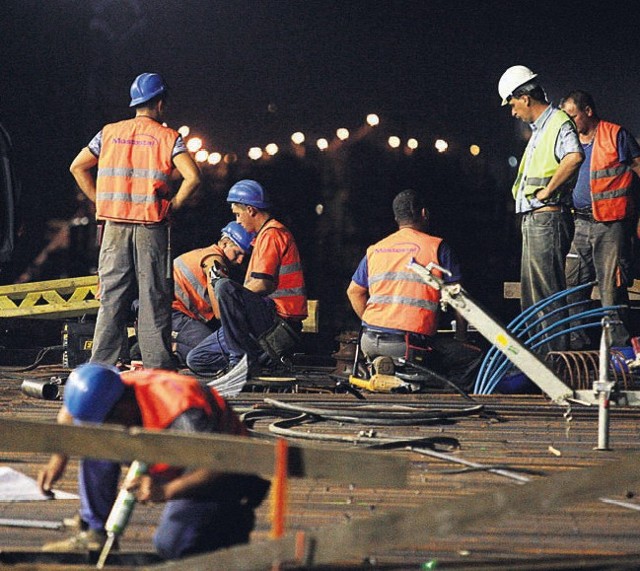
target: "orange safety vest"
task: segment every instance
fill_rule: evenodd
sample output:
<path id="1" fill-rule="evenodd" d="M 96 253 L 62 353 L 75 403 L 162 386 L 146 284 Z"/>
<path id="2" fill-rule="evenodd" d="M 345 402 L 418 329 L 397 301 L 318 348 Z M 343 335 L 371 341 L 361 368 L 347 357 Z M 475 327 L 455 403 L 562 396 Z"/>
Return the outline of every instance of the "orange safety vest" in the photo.
<path id="1" fill-rule="evenodd" d="M 145 369 L 137 371 L 130 371 L 120 374 L 124 384 L 134 388 L 137 403 L 141 412 L 143 427 L 147 429 L 166 429 L 176 418 L 189 409 L 203 409 L 208 416 L 215 416 L 217 432 L 235 435 L 246 435 L 247 431 L 243 424 L 224 399 L 212 388 L 202 386 L 192 377 L 164 370 Z M 170 479 L 179 475 L 182 470 L 165 464 L 156 464 L 150 467 L 149 472 Z M 211 394 L 210 400 L 206 394 L 207 389 Z"/>
<path id="2" fill-rule="evenodd" d="M 255 240 L 253 251 L 247 270 L 245 282 L 251 277 L 253 273 L 270 275 L 274 278 L 276 289 L 269 297 L 273 299 L 278 315 L 285 319 L 302 320 L 307 316 L 307 301 L 304 277 L 298 248 L 290 231 L 278 221 L 271 219 L 260 230 Z"/>
<path id="3" fill-rule="evenodd" d="M 601 120 L 598 124 L 593 146 L 590 167 L 590 181 L 593 215 L 595 220 L 603 222 L 621 220 L 632 215 L 634 208 L 632 196 L 633 172 L 628 166 L 620 163 L 618 157 L 617 139 L 621 126 Z"/>
<path id="4" fill-rule="evenodd" d="M 133 223 L 157 223 L 167 219 L 170 203 L 170 176 L 173 169 L 172 154 L 174 146 L 179 134 L 173 130 L 148 117 L 141 116 L 105 126 L 102 131 L 102 144 L 99 158 L 96 185 L 96 218 Z"/>
<path id="5" fill-rule="evenodd" d="M 438 247 L 443 240 L 411 228 L 403 228 L 367 249 L 368 284 L 369 296 L 362 319 L 369 326 L 400 330 L 431 336 L 435 334 L 437 329 L 437 315 L 440 298 L 439 291 L 426 284 L 421 278 L 407 267 L 411 259 L 424 266 L 431 262 L 438 263 Z M 433 270 L 434 275 L 441 276 L 440 272 Z"/>
<path id="6" fill-rule="evenodd" d="M 206 323 L 215 317 L 208 291 L 208 277 L 203 270 L 202 264 L 205 258 L 212 256 L 218 257 L 226 261 L 222 248 L 215 244 L 208 247 L 194 250 L 183 254 L 174 260 L 173 267 L 174 289 L 174 300 L 172 304 L 172 308 L 185 314 L 192 318 Z"/>

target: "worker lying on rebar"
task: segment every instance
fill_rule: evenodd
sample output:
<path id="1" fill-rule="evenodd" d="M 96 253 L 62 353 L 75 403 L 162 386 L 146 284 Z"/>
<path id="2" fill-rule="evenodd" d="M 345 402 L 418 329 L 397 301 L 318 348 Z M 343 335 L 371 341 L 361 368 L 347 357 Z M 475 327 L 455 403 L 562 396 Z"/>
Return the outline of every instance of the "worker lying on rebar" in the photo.
<path id="1" fill-rule="evenodd" d="M 79 366 L 72 372 L 65 386 L 64 403 L 58 416 L 58 422 L 64 424 L 88 422 L 138 426 L 150 429 L 171 429 L 189 432 L 220 433 L 239 435 L 246 434 L 244 426 L 222 397 L 213 390 L 201 386 L 194 378 L 163 370 L 144 370 L 119 373 L 117 369 L 94 363 Z M 167 502 L 154 536 L 154 544 L 161 557 L 172 559 L 248 542 L 255 520 L 254 510 L 266 495 L 270 483 L 256 476 L 218 473 L 205 468 L 185 470 L 157 465 L 149 468 L 149 474 L 135 478 L 129 488 L 140 502 Z M 76 534 L 65 540 L 47 544 L 42 548 L 46 551 L 99 551 L 106 541 L 105 524 L 117 495 L 121 465 L 110 461 L 83 459 L 79 467 L 80 514 L 83 524 Z M 47 494 L 64 473 L 68 458 L 63 454 L 53 454 L 47 466 L 38 474 L 38 485 Z"/>
<path id="2" fill-rule="evenodd" d="M 424 358 L 423 364 L 448 378 L 465 391 L 472 387 L 481 355 L 480 349 L 466 342 L 466 323 L 459 317 L 455 339 L 436 336 L 440 297 L 440 292 L 420 280 L 406 266 L 413 259 L 421 265 L 436 264 L 451 274 L 443 276 L 438 270 L 432 270 L 447 283 L 457 283 L 461 277 L 459 265 L 449 246 L 442 239 L 425 233 L 428 213 L 415 190 L 404 190 L 393 199 L 393 211 L 399 230 L 370 247 L 360 263 L 347 290 L 348 297 L 355 312 L 362 321 L 361 349 L 370 362 L 380 356 L 388 358 L 384 364 L 384 372 L 392 374 L 394 365 L 402 358 L 409 362 L 420 355 Z"/>
<path id="3" fill-rule="evenodd" d="M 209 278 L 211 270 L 215 263 L 224 275 L 230 277 L 232 266 L 240 266 L 251 251 L 255 233 L 246 231 L 238 222 L 231 222 L 221 229 L 221 238 L 216 244 L 187 252 L 175 259 L 173 263 L 174 291 L 174 300 L 172 304 L 172 333 L 173 349 L 182 363 L 186 363 L 187 353 L 217 329 L 220 315 L 212 284 Z"/>

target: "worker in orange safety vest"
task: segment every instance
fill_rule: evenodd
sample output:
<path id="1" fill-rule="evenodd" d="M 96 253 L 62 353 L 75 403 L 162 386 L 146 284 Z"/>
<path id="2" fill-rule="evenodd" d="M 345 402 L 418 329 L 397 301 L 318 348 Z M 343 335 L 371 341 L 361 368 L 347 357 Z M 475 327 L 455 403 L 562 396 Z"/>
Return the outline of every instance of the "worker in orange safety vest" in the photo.
<path id="1" fill-rule="evenodd" d="M 446 376 L 464 390 L 472 388 L 481 353 L 478 348 L 466 342 L 467 322 L 457 315 L 456 339 L 436 335 L 439 312 L 440 292 L 427 284 L 406 266 L 412 260 L 423 266 L 434 263 L 448 271 L 446 275 L 434 268 L 433 273 L 449 284 L 460 282 L 461 273 L 458 261 L 446 242 L 425 232 L 427 211 L 415 190 L 406 190 L 399 193 L 393 200 L 393 214 L 400 229 L 368 248 L 353 276 L 347 291 L 347 295 L 354 311 L 362 321 L 362 332 L 360 343 L 363 352 L 371 363 L 378 357 L 387 357 L 388 369 L 396 366 L 401 358 L 411 361 L 412 355 L 416 350 L 422 353 L 427 367 Z"/>
<path id="2" fill-rule="evenodd" d="M 207 247 L 189 251 L 175 259 L 173 264 L 174 278 L 174 300 L 172 306 L 172 330 L 173 350 L 184 364 L 188 352 L 196 346 L 216 329 L 220 315 L 210 278 L 211 270 L 215 268 L 229 277 L 232 266 L 240 266 L 250 254 L 255 233 L 247 232 L 238 222 L 230 222 L 221 230 L 221 237 L 218 242 Z"/>
<path id="3" fill-rule="evenodd" d="M 257 181 L 247 179 L 236 182 L 230 189 L 227 198 L 236 219 L 247 231 L 256 232 L 253 250 L 243 286 L 221 276 L 215 286 L 215 293 L 220 307 L 221 327 L 190 352 L 187 359 L 188 367 L 198 374 L 213 373 L 227 366 L 231 372 L 245 358 L 250 369 L 257 370 L 263 361 L 273 361 L 274 356 L 287 344 L 295 344 L 297 337 L 302 328 L 302 321 L 307 315 L 307 299 L 302 264 L 296 243 L 291 231 L 271 215 L 272 205 L 266 190 Z M 213 386 L 220 390 L 226 380 L 222 377 L 219 383 L 217 379 Z M 278 336 L 281 332 L 284 338 L 272 343 L 271 334 Z"/>
<path id="4" fill-rule="evenodd" d="M 126 327 L 131 306 L 136 297 L 139 301 L 138 338 L 143 363 L 146 368 L 174 369 L 176 365 L 171 350 L 171 307 L 173 291 L 169 233 L 169 212 L 179 210 L 190 200 L 200 183 L 200 173 L 180 134 L 162 123 L 166 107 L 167 87 L 162 77 L 154 73 L 143 73 L 136 78 L 130 87 L 131 107 L 135 108 L 135 117 L 105 126 L 73 160 L 70 169 L 79 187 L 96 205 L 96 219 L 105 221 L 99 258 L 100 304 L 93 341 L 91 361 L 115 366 L 126 340 Z M 176 174 L 183 179 L 176 193 L 172 194 L 171 181 Z"/>
<path id="5" fill-rule="evenodd" d="M 614 346 L 629 345 L 628 286 L 632 280 L 629 269 L 632 238 L 637 231 L 637 207 L 633 196 L 640 171 L 640 146 L 632 134 L 620 125 L 599 119 L 593 97 L 585 91 L 573 90 L 561 102 L 562 109 L 574 120 L 585 155 L 572 196 L 574 211 L 575 232 L 566 261 L 565 269 L 568 287 L 573 287 L 597 280 L 603 306 L 623 305 L 613 315 L 611 326 L 611 339 Z M 571 350 L 588 348 L 591 342 L 582 329 L 571 334 Z M 589 300 L 591 292 L 585 289 L 569 297 L 569 303 Z M 575 315 L 579 308 L 572 310 Z"/>
<path id="6" fill-rule="evenodd" d="M 163 370 L 144 370 L 121 373 L 115 368 L 95 363 L 87 363 L 75 369 L 70 375 L 65 386 L 64 404 L 56 417 L 59 424 L 84 423 L 107 424 L 158 430 L 170 430 L 191 433 L 219 433 L 246 437 L 247 430 L 229 404 L 215 391 L 202 385 L 193 377 Z M 206 468 L 186 468 L 155 464 L 149 468 L 148 475 L 140 476 L 126 485 L 139 502 L 162 502 L 166 504 L 154 536 L 154 544 L 160 556 L 170 560 L 248 542 L 255 520 L 255 509 L 265 497 L 270 483 L 252 474 L 229 474 Z M 42 550 L 52 552 L 93 552 L 101 550 L 107 538 L 105 525 L 116 499 L 121 468 L 119 463 L 106 460 L 87 458 L 81 461 L 78 470 L 78 483 L 80 498 L 80 528 L 67 538 L 45 544 Z M 53 486 L 64 474 L 68 461 L 68 455 L 55 453 L 38 475 L 38 485 L 43 492 L 50 495 Z"/>

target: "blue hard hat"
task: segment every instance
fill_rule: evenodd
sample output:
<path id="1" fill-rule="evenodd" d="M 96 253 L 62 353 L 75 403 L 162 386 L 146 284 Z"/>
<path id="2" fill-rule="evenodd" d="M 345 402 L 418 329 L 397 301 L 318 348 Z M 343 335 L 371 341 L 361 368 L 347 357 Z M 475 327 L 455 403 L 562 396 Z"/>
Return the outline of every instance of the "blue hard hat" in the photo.
<path id="1" fill-rule="evenodd" d="M 66 381 L 64 391 L 64 405 L 76 421 L 102 423 L 105 419 L 115 404 L 123 395 L 125 386 L 120 377 L 119 371 L 114 367 L 96 363 L 86 363 L 73 370 Z"/>
<path id="2" fill-rule="evenodd" d="M 153 73 L 143 73 L 138 75 L 132 84 L 130 90 L 131 101 L 129 106 L 134 107 L 146 102 L 159 95 L 167 91 L 167 87 L 163 79 L 159 74 Z"/>
<path id="3" fill-rule="evenodd" d="M 231 188 L 228 193 L 227 202 L 254 206 L 254 207 L 265 210 L 269 209 L 271 205 L 265 190 L 258 182 L 248 179 L 236 182 Z"/>
<path id="4" fill-rule="evenodd" d="M 230 239 L 240 248 L 246 253 L 249 253 L 252 247 L 252 243 L 256 235 L 256 232 L 249 232 L 239 223 L 234 221 L 227 224 L 221 231 L 222 235 L 227 237 Z"/>

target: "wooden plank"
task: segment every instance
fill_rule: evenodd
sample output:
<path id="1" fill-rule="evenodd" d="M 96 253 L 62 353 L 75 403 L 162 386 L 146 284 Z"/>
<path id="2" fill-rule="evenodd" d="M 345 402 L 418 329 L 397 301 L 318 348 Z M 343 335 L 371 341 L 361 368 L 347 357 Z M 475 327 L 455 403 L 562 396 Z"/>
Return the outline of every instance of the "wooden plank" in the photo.
<path id="1" fill-rule="evenodd" d="M 360 559 L 390 548 L 397 549 L 413 547 L 457 533 L 480 527 L 486 523 L 497 524 L 501 521 L 526 518 L 533 514 L 551 512 L 582 501 L 594 501 L 606 494 L 622 495 L 640 485 L 640 453 L 629 453 L 622 460 L 591 468 L 566 472 L 522 486 L 497 488 L 493 491 L 457 500 L 449 499 L 429 500 L 418 507 L 399 510 L 370 519 L 353 521 L 345 525 L 327 526 L 305 533 L 305 542 L 308 547 L 306 562 L 296 558 L 297 538 L 291 533 L 279 540 L 249 544 L 198 556 L 147 567 L 156 571 L 206 571 L 210 569 L 233 569 L 237 571 L 249 571 L 267 569 L 275 562 L 296 562 L 310 566 Z"/>
<path id="2" fill-rule="evenodd" d="M 9 419 L 0 419 L 0 434 L 4 435 L 0 447 L 2 451 L 47 453 L 60 452 L 70 455 L 86 456 L 124 462 L 136 459 L 151 463 L 166 463 L 178 466 L 207 467 L 227 472 L 259 474 L 269 476 L 274 473 L 274 447 L 272 443 L 250 438 L 215 434 L 195 434 L 176 431 L 156 431 L 116 426 L 75 426 Z M 406 487 L 409 462 L 405 459 L 388 453 L 292 444 L 289 448 L 289 476 L 295 477 L 317 478 L 370 487 Z"/>
<path id="3" fill-rule="evenodd" d="M 520 282 L 503 282 L 503 295 L 504 299 L 521 299 L 521 287 Z M 633 284 L 628 288 L 629 298 L 630 301 L 640 301 L 640 280 L 634 280 Z M 594 286 L 591 296 L 592 299 L 599 300 L 600 296 L 599 289 Z"/>

